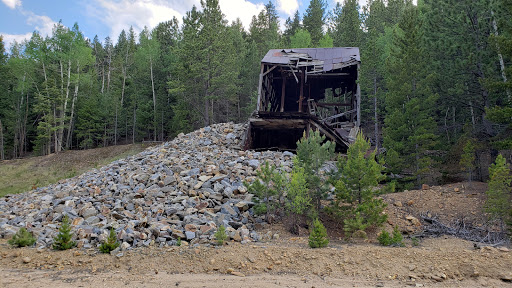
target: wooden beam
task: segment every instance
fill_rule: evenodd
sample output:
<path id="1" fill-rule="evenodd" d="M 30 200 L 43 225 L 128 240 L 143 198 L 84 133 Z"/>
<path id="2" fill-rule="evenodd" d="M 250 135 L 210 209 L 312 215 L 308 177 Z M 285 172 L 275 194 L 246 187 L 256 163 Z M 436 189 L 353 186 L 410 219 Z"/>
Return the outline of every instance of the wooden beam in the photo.
<path id="1" fill-rule="evenodd" d="M 303 71 L 301 71 L 300 91 L 299 100 L 299 112 L 303 112 L 302 107 L 302 103 L 304 99 L 304 74 L 305 70 L 303 68 Z"/>
<path id="2" fill-rule="evenodd" d="M 290 69 L 294 77 L 295 77 L 296 83 L 299 83 L 299 81 L 293 69 L 289 64 L 288 66 Z"/>
<path id="3" fill-rule="evenodd" d="M 283 75 L 281 96 L 280 111 L 280 112 L 284 112 L 284 103 L 285 99 L 286 85 L 286 77 Z"/>
<path id="4" fill-rule="evenodd" d="M 265 72 L 264 71 L 263 76 L 267 75 L 269 73 L 277 67 L 277 65 L 275 65 L 269 69 Z"/>
<path id="5" fill-rule="evenodd" d="M 261 105 L 261 96 L 263 80 L 263 76 L 264 64 L 261 64 L 261 71 L 259 76 L 258 93 L 257 110 L 258 111 L 260 111 Z"/>
<path id="6" fill-rule="evenodd" d="M 351 104 L 349 103 L 329 103 L 317 102 L 317 106 L 322 107 L 330 107 L 347 106 L 351 106 Z"/>
<path id="7" fill-rule="evenodd" d="M 356 101 L 357 101 L 356 106 L 357 112 L 356 127 L 359 128 L 360 126 L 361 118 L 360 120 L 361 112 L 360 114 L 361 91 L 359 81 L 360 69 L 360 65 L 358 62 L 357 67 L 357 80 Z"/>

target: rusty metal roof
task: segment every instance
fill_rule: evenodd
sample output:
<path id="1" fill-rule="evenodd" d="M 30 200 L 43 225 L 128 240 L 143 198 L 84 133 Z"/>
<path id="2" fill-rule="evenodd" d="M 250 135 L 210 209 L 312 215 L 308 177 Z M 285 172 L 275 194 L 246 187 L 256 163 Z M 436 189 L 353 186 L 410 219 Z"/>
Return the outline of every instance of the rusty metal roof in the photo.
<path id="1" fill-rule="evenodd" d="M 273 49 L 268 51 L 268 52 L 261 61 L 263 63 L 289 65 L 295 65 L 297 61 L 306 62 L 311 61 L 313 65 L 323 64 L 323 71 L 329 71 L 334 69 L 332 68 L 338 68 L 346 66 L 355 65 L 360 62 L 360 55 L 358 47 L 336 47 L 334 48 L 305 48 L 283 49 Z"/>

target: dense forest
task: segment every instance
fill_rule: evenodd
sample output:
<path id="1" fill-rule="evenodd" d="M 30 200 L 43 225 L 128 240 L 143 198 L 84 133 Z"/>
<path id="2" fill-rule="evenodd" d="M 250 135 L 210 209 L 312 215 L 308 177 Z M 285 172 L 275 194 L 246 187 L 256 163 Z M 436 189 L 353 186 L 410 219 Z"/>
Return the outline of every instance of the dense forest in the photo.
<path id="1" fill-rule="evenodd" d="M 305 14 L 286 19 L 285 28 L 282 32 L 275 5 L 270 1 L 252 21 L 247 32 L 239 20 L 229 24 L 219 7 L 218 0 L 201 0 L 201 7 L 195 7 L 182 19 L 172 19 L 137 34 L 130 26 L 115 39 L 86 39 L 77 24 L 70 28 L 59 23 L 54 27 L 52 35 L 44 37 L 35 31 L 30 39 L 22 43 L 14 43 L 8 52 L 0 39 L 0 159 L 20 158 L 30 154 L 44 155 L 70 149 L 82 149 L 143 141 L 164 141 L 178 134 L 211 124 L 228 121 L 243 122 L 255 108 L 260 61 L 268 50 L 274 48 L 321 47 L 361 47 L 362 123 L 365 133 L 376 147 L 385 148 L 387 165 L 393 173 L 408 172 L 419 180 L 434 162 L 444 161 L 434 151 L 457 151 L 466 153 L 466 169 L 475 170 L 471 154 L 480 149 L 510 149 L 512 142 L 509 131 L 512 121 L 511 84 L 507 79 L 512 72 L 512 2 L 504 0 L 421 0 L 415 5 L 408 0 L 369 0 L 366 7 L 359 7 L 357 0 L 346 0 L 329 11 L 325 0 L 311 0 Z"/>

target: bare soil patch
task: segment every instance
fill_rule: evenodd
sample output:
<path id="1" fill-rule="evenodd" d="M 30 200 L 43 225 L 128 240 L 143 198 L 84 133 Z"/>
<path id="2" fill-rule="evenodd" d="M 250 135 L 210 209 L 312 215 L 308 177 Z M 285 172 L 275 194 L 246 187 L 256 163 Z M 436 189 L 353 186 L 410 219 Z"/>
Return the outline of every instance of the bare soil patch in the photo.
<path id="1" fill-rule="evenodd" d="M 267 229 L 273 234 L 278 233 L 280 238 L 264 243 L 241 244 L 232 242 L 222 247 L 152 247 L 124 251 L 116 256 L 101 254 L 95 249 L 84 250 L 78 249 L 57 252 L 46 249 L 25 248 L 21 249 L 10 248 L 5 239 L 0 240 L 0 287 L 66 287 L 70 286 L 151 287 L 172 286 L 183 287 L 407 287 L 512 287 L 512 252 L 504 247 L 475 249 L 472 242 L 450 237 L 428 238 L 420 241 L 419 246 L 412 246 L 411 240 L 406 240 L 406 247 L 399 248 L 383 247 L 376 244 L 375 233 L 366 240 L 348 242 L 333 234 L 328 248 L 310 249 L 307 245 L 307 235 L 298 236 L 288 234 L 282 225 L 276 224 Z M 427 189 L 402 192 L 382 196 L 388 203 L 389 222 L 386 230 L 397 224 L 404 232 L 410 227 L 418 231 L 422 228 L 406 218 L 428 212 L 437 214 L 441 220 L 449 222 L 460 217 L 467 217 L 476 223 L 484 223 L 486 218 L 482 212 L 486 183 L 473 183 L 470 188 L 465 182 L 450 185 L 431 187 Z"/>

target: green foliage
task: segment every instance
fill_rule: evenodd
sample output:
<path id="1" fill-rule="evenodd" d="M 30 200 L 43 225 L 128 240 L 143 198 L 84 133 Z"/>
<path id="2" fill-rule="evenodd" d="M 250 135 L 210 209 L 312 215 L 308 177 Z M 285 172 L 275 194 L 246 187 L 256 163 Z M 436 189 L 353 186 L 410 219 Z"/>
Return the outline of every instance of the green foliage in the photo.
<path id="1" fill-rule="evenodd" d="M 415 246 L 419 246 L 419 239 L 415 237 L 413 237 L 411 238 L 412 246 L 417 247 Z"/>
<path id="2" fill-rule="evenodd" d="M 53 246 L 52 246 L 54 250 L 67 250 L 72 248 L 76 246 L 76 242 L 72 240 L 73 236 L 71 230 L 71 228 L 68 216 L 66 215 L 63 219 L 59 231 L 58 235 L 54 238 Z"/>
<path id="3" fill-rule="evenodd" d="M 497 156 L 494 164 L 489 167 L 489 171 L 490 179 L 488 185 L 488 190 L 486 191 L 487 199 L 484 206 L 487 213 L 489 213 L 492 220 L 507 221 L 511 211 L 511 205 L 510 200 L 512 188 L 511 187 L 512 177 L 510 173 L 510 169 L 504 157 L 501 154 Z"/>
<path id="4" fill-rule="evenodd" d="M 248 187 L 248 191 L 256 196 L 256 200 L 257 204 L 254 209 L 255 213 L 260 214 L 266 214 L 266 220 L 270 222 L 270 216 L 276 213 L 276 209 L 280 208 L 280 200 L 285 188 L 285 177 L 278 171 L 274 165 L 269 165 L 269 163 L 265 161 L 265 165 L 261 167 L 261 169 L 257 171 L 257 179 L 250 184 L 246 183 L 244 184 Z"/>
<path id="5" fill-rule="evenodd" d="M 468 181 L 470 181 L 471 183 L 472 177 L 472 173 L 475 168 L 475 146 L 472 139 L 468 139 L 466 143 L 463 148 L 463 152 L 460 159 L 459 163 L 461 167 L 461 169 L 467 173 L 468 173 Z"/>
<path id="6" fill-rule="evenodd" d="M 398 159 L 386 159 L 386 163 L 391 166 L 391 170 L 400 172 L 413 171 L 419 187 L 422 183 L 422 177 L 430 171 L 433 161 L 425 151 L 433 148 L 436 143 L 437 137 L 435 133 L 436 123 L 433 117 L 434 108 L 438 97 L 432 90 L 431 82 L 434 75 L 428 73 L 425 48 L 422 44 L 423 42 L 422 18 L 417 7 L 410 5 L 405 9 L 398 25 L 393 32 L 393 45 L 389 56 L 386 65 L 388 75 L 387 80 L 388 91 L 386 95 L 386 112 L 384 132 L 384 148 L 394 152 Z"/>
<path id="7" fill-rule="evenodd" d="M 334 45 L 337 47 L 360 47 L 362 43 L 363 32 L 361 29 L 361 18 L 359 14 L 359 8 L 358 1 L 354 0 L 344 0 L 343 5 L 338 1 L 334 10 L 334 24 L 335 24 L 333 33 Z"/>
<path id="8" fill-rule="evenodd" d="M 327 4 L 325 0 L 311 0 L 307 9 L 303 17 L 303 23 L 304 29 L 310 33 L 313 46 L 317 46 L 320 40 L 323 36 L 323 27 L 325 19 L 325 12 Z"/>
<path id="9" fill-rule="evenodd" d="M 303 136 L 297 143 L 296 158 L 297 160 L 296 165 L 298 165 L 304 169 L 304 173 L 309 191 L 309 196 L 312 200 L 317 211 L 320 209 L 320 201 L 325 198 L 328 188 L 325 182 L 321 178 L 320 169 L 324 163 L 334 157 L 334 153 L 335 143 L 329 141 L 325 141 L 325 136 L 320 135 L 320 131 L 315 131 L 309 130 L 309 137 L 307 137 L 305 132 Z"/>
<path id="10" fill-rule="evenodd" d="M 365 157 L 366 153 L 370 149 L 370 145 L 362 134 L 358 134 L 356 140 L 348 149 L 346 159 L 340 159 L 339 166 L 341 170 L 341 176 L 336 182 L 335 186 L 336 190 L 336 201 L 334 204 L 334 212 L 339 216 L 344 218 L 344 229 L 347 237 L 356 231 L 366 229 L 373 226 L 378 226 L 385 222 L 387 217 L 383 212 L 386 206 L 382 199 L 375 198 L 378 182 L 384 178 L 381 172 L 383 168 L 375 159 L 375 150 L 369 156 Z"/>
<path id="11" fill-rule="evenodd" d="M 101 244 L 99 248 L 100 252 L 105 253 L 109 253 L 114 250 L 120 246 L 120 244 L 117 238 L 117 236 L 113 228 L 111 228 L 107 240 L 103 243 Z"/>
<path id="12" fill-rule="evenodd" d="M 176 246 L 181 246 L 182 244 L 181 236 L 180 238 L 179 236 L 176 242 Z"/>
<path id="13" fill-rule="evenodd" d="M 329 240 L 327 236 L 327 232 L 325 228 L 318 218 L 313 221 L 308 243 L 311 248 L 318 248 L 327 247 Z"/>
<path id="14" fill-rule="evenodd" d="M 307 48 L 311 47 L 312 43 L 311 42 L 311 36 L 309 32 L 307 30 L 299 29 L 295 34 L 290 37 L 290 48 Z"/>
<path id="15" fill-rule="evenodd" d="M 377 239 L 381 245 L 386 246 L 394 246 L 403 247 L 404 245 L 403 240 L 403 236 L 400 231 L 399 232 L 398 226 L 395 226 L 391 236 L 387 231 L 383 230 L 382 230 Z"/>
<path id="16" fill-rule="evenodd" d="M 286 210 L 290 215 L 292 220 L 289 228 L 292 233 L 298 234 L 298 229 L 297 225 L 299 224 L 300 218 L 308 214 L 312 205 L 310 197 L 308 193 L 308 188 L 305 175 L 304 174 L 304 169 L 298 165 L 294 165 L 289 181 L 286 186 Z M 296 161 L 296 158 L 293 160 Z"/>
<path id="17" fill-rule="evenodd" d="M 12 239 L 8 240 L 8 244 L 12 246 L 21 247 L 31 246 L 35 244 L 36 240 L 37 239 L 33 236 L 31 232 L 28 232 L 26 228 L 22 227 L 13 235 Z"/>
<path id="18" fill-rule="evenodd" d="M 215 240 L 216 240 L 218 245 L 223 245 L 228 236 L 227 236 L 225 227 L 222 224 L 214 234 Z"/>

